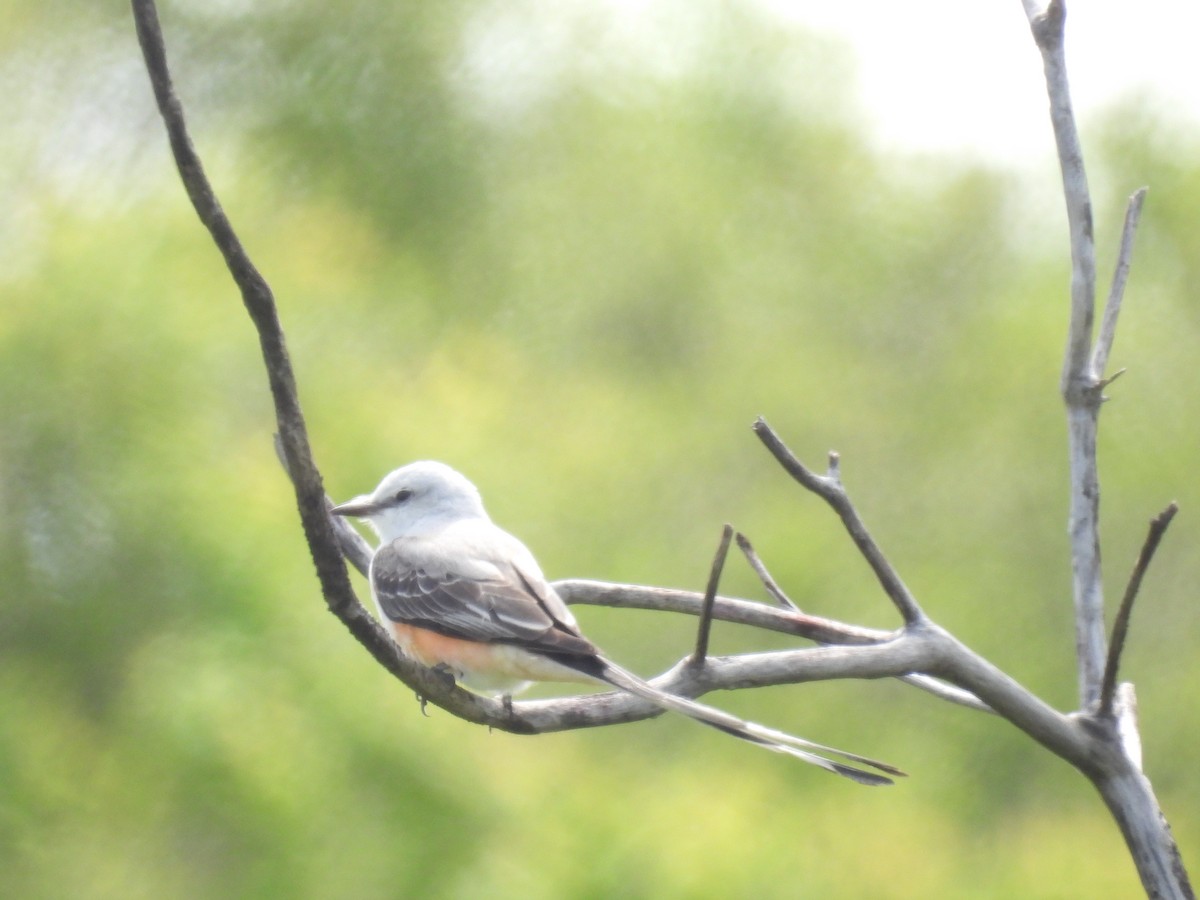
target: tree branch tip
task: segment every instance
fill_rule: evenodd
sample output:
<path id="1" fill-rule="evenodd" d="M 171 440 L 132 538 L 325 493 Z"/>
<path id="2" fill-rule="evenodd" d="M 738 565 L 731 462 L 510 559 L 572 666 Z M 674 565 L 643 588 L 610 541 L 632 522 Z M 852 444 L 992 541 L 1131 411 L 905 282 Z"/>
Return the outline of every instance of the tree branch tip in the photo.
<path id="1" fill-rule="evenodd" d="M 828 463 L 827 467 L 826 478 L 836 483 L 840 484 L 840 454 L 835 450 L 829 450 L 827 457 Z"/>
<path id="2" fill-rule="evenodd" d="M 774 579 L 744 534 L 737 532 L 736 539 L 739 547 L 751 568 L 759 578 L 766 590 L 781 608 L 801 614 L 801 609 L 782 589 Z"/>
<path id="3" fill-rule="evenodd" d="M 1041 50 L 1053 50 L 1061 47 L 1064 33 L 1064 26 L 1066 14 L 1065 4 L 1060 0 L 1050 0 L 1043 10 L 1030 16 L 1030 24 L 1036 42 Z"/>
<path id="4" fill-rule="evenodd" d="M 1127 202 L 1126 219 L 1127 226 L 1135 227 L 1140 217 L 1141 213 L 1149 188 L 1148 186 L 1141 186 L 1130 195 Z"/>
<path id="5" fill-rule="evenodd" d="M 1101 379 L 1096 384 L 1096 390 L 1100 392 L 1104 390 L 1116 381 L 1128 371 L 1127 367 L 1122 367 L 1109 376 Z M 1108 400 L 1109 398 L 1101 396 L 1101 400 Z"/>

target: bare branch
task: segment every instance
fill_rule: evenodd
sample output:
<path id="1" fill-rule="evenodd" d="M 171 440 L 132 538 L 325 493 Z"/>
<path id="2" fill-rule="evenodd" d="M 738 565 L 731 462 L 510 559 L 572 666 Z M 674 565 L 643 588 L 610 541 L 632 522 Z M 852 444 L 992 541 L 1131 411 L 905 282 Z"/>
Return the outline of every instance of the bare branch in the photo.
<path id="1" fill-rule="evenodd" d="M 927 623 L 918 628 L 936 650 L 935 663 L 915 670 L 941 678 L 973 694 L 991 709 L 1046 748 L 1085 771 L 1090 764 L 1093 741 L 1077 716 L 1063 714 L 1055 710 L 996 666 L 964 645 L 952 635 L 932 623 Z"/>
<path id="2" fill-rule="evenodd" d="M 1102 684 L 1099 711 L 1099 716 L 1111 716 L 1113 712 L 1113 703 L 1119 666 L 1127 635 L 1131 612 L 1145 574 L 1164 534 L 1178 510 L 1177 504 L 1173 502 L 1151 521 L 1148 532 L 1132 571 L 1114 623 Z"/>
<path id="3" fill-rule="evenodd" d="M 327 513 L 338 547 L 345 559 L 364 577 L 369 577 L 370 563 L 374 550 L 344 517 L 331 515 Z M 291 475 L 280 436 L 277 432 L 274 437 L 274 445 L 277 457 L 290 479 Z M 334 505 L 334 501 L 326 494 L 324 500 L 327 512 Z"/>
<path id="4" fill-rule="evenodd" d="M 1133 193 L 1129 198 L 1115 270 L 1090 365 L 1093 378 L 1098 380 L 1103 379 L 1109 356 L 1114 342 L 1116 329 L 1132 259 L 1133 245 L 1147 189 L 1143 187 Z M 1102 385 L 1106 386 L 1119 375 L 1119 371 Z"/>
<path id="5" fill-rule="evenodd" d="M 1095 737 L 1092 756 L 1076 763 L 1097 787 L 1121 829 L 1148 896 L 1184 898 L 1194 897 L 1176 846 L 1148 781 L 1140 770 L 1140 748 L 1135 719 L 1124 705 L 1118 722 L 1111 716 L 1121 647 L 1106 649 L 1099 535 L 1099 481 L 1096 450 L 1099 412 L 1105 383 L 1103 376 L 1115 335 L 1142 197 L 1140 190 L 1130 199 L 1116 270 L 1096 345 L 1089 349 L 1095 312 L 1095 260 L 1091 202 L 1067 82 L 1064 48 L 1065 5 L 1062 0 L 1051 0 L 1043 12 L 1034 0 L 1023 0 L 1033 35 L 1042 56 L 1068 216 L 1072 265 L 1070 321 L 1060 387 L 1067 409 L 1070 470 L 1070 527 L 1079 693 L 1082 709 L 1098 709 L 1103 715 L 1082 717 Z M 1141 576 L 1136 568 L 1114 631 L 1114 644 L 1123 643 L 1129 613 Z"/>
<path id="6" fill-rule="evenodd" d="M 1068 410 L 1068 426 L 1070 462 L 1070 498 L 1069 531 L 1072 554 L 1073 589 L 1075 604 L 1076 648 L 1080 704 L 1085 708 L 1093 706 L 1099 698 L 1106 648 L 1104 621 L 1104 604 L 1099 535 L 1099 483 L 1096 452 L 1097 428 L 1096 409 L 1072 405 Z"/>
<path id="7" fill-rule="evenodd" d="M 826 501 L 838 514 L 851 538 L 874 572 L 881 585 L 900 613 L 906 625 L 913 625 L 923 621 L 925 617 L 916 600 L 884 555 L 865 526 L 841 484 L 837 454 L 830 453 L 829 475 L 819 476 L 807 469 L 783 442 L 763 418 L 759 417 L 753 425 L 754 432 L 780 463 L 800 484 Z"/>
<path id="8" fill-rule="evenodd" d="M 1126 766 L 1105 777 L 1096 779 L 1096 786 L 1118 825 L 1133 856 L 1147 896 L 1157 900 L 1196 900 L 1177 845 L 1159 807 L 1150 782 L 1140 770 Z"/>
<path id="9" fill-rule="evenodd" d="M 216 197 L 187 130 L 183 111 L 171 81 L 160 24 L 153 0 L 132 0 L 132 11 L 147 70 L 180 176 L 199 218 L 210 233 L 242 295 L 243 302 L 258 333 L 276 412 L 279 440 L 294 489 L 304 532 L 327 606 L 382 666 L 417 692 L 471 722 L 487 721 L 478 697 L 447 683 L 435 674 L 402 656 L 389 636 L 363 608 L 354 595 L 328 512 L 321 476 L 313 460 L 292 369 L 272 291 L 250 259 Z"/>
<path id="10" fill-rule="evenodd" d="M 1064 45 L 1065 6 L 1062 0 L 1051 0 L 1044 11 L 1031 16 L 1030 25 L 1042 57 L 1050 105 L 1051 119 L 1058 152 L 1068 218 L 1072 264 L 1071 289 L 1071 310 L 1067 348 L 1062 377 L 1062 391 L 1068 401 L 1089 389 L 1089 357 L 1094 314 L 1095 268 L 1092 208 L 1082 153 L 1069 90 Z M 1027 3 L 1027 15 L 1031 8 Z"/>
<path id="11" fill-rule="evenodd" d="M 180 176 L 200 220 L 209 231 L 241 293 L 245 305 L 258 331 L 276 408 L 280 439 L 295 488 L 300 514 L 326 598 L 332 610 L 354 606 L 355 602 L 341 557 L 336 550 L 325 506 L 320 475 L 313 463 L 304 422 L 297 397 L 294 377 L 270 288 L 250 260 L 213 192 L 187 130 L 183 112 L 171 81 L 154 0 L 133 0 L 133 11 L 140 42 L 159 110 L 162 115 Z"/>
<path id="12" fill-rule="evenodd" d="M 714 601 L 713 618 L 720 620 L 802 637 L 819 643 L 842 646 L 878 644 L 896 638 L 896 632 L 861 627 L 779 608 L 743 599 L 717 596 Z M 703 599 L 700 593 L 676 589 L 613 583 L 582 579 L 568 579 L 554 582 L 553 587 L 567 604 L 584 604 L 620 608 L 665 611 L 695 615 L 700 615 Z"/>
<path id="13" fill-rule="evenodd" d="M 1078 717 L 1066 716 L 1054 710 L 991 663 L 971 651 L 945 631 L 927 622 L 879 644 L 836 647 L 831 646 L 750 654 L 734 657 L 710 657 L 703 668 L 691 666 L 686 659 L 651 682 L 657 688 L 691 698 L 715 689 L 744 689 L 822 680 L 899 678 L 914 672 L 926 672 L 949 681 L 995 711 L 1044 746 L 1081 769 L 1093 764 L 1094 738 Z M 632 721 L 656 715 L 659 711 L 650 704 L 630 695 L 610 694 L 516 703 L 513 711 L 522 732 L 540 732 Z"/>
<path id="14" fill-rule="evenodd" d="M 650 683 L 661 690 L 684 697 L 697 697 L 714 690 L 733 690 L 846 678 L 873 679 L 895 677 L 934 658 L 930 648 L 921 638 L 901 637 L 881 645 L 846 647 L 827 647 L 749 654 L 731 657 L 708 657 L 705 667 L 691 665 L 689 656 L 660 676 L 650 679 Z M 522 733 L 555 731 L 641 720 L 661 714 L 661 708 L 630 694 L 619 691 L 549 700 L 521 701 L 513 704 L 513 715 L 520 721 Z M 498 712 L 501 704 L 494 700 Z"/>
<path id="15" fill-rule="evenodd" d="M 716 596 L 733 532 L 732 527 L 727 523 L 723 528 L 721 537 L 715 554 L 703 599 L 698 624 L 695 648 L 690 661 L 692 665 L 703 666 L 707 655 L 712 622 L 714 601 Z"/>
<path id="16" fill-rule="evenodd" d="M 800 607 L 782 590 L 761 561 L 747 537 L 739 531 L 736 535 L 737 544 L 750 565 L 768 592 L 776 601 L 781 608 L 801 612 Z"/>
<path id="17" fill-rule="evenodd" d="M 1025 7 L 1035 41 L 1041 52 L 1066 205 L 1071 258 L 1070 317 L 1060 388 L 1067 407 L 1070 472 L 1069 528 L 1071 539 L 1078 678 L 1081 703 L 1086 708 L 1098 700 L 1106 650 L 1099 536 L 1099 483 L 1096 460 L 1096 438 L 1101 391 L 1092 363 L 1092 338 L 1095 308 L 1095 255 L 1091 199 L 1069 90 L 1064 47 L 1065 4 L 1060 0 L 1051 0 L 1043 12 L 1027 1 Z"/>

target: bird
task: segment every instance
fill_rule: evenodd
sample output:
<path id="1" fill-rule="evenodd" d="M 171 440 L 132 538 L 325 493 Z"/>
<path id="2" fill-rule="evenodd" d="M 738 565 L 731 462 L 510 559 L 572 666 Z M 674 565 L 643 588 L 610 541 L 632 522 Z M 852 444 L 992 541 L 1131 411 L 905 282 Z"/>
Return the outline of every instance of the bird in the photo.
<path id="1" fill-rule="evenodd" d="M 538 681 L 603 684 L 684 715 L 727 734 L 868 785 L 892 784 L 890 776 L 906 774 L 893 766 L 774 730 L 696 701 L 662 691 L 610 660 L 581 630 L 576 619 L 548 581 L 530 550 L 518 539 L 494 524 L 485 510 L 480 492 L 467 477 L 440 461 L 415 461 L 386 474 L 374 491 L 330 508 L 332 514 L 366 520 L 380 538 L 369 567 L 369 581 L 378 614 L 403 653 L 420 664 L 451 674 L 458 683 L 478 693 L 506 698 Z"/>

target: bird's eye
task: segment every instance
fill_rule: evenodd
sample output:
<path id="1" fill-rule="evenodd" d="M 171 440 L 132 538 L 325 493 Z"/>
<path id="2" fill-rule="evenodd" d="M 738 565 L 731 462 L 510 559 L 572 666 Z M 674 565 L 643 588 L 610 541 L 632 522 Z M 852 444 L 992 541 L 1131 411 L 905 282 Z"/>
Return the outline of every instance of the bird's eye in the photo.
<path id="1" fill-rule="evenodd" d="M 412 495 L 412 490 L 406 488 L 398 491 L 393 498 L 394 502 L 399 503 L 403 503 L 409 499 Z"/>

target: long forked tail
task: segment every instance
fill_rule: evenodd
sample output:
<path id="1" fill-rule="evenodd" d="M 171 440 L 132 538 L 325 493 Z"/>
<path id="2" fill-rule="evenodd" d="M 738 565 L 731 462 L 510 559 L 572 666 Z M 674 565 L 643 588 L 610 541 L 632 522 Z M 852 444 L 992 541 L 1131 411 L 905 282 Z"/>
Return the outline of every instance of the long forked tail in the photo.
<path id="1" fill-rule="evenodd" d="M 826 758 L 822 754 L 834 755 L 850 762 L 896 776 L 906 776 L 903 771 L 882 762 L 816 743 L 750 722 L 696 701 L 659 690 L 635 675 L 605 659 L 599 678 L 611 685 L 671 711 L 677 712 L 730 735 L 773 751 L 788 754 L 811 764 L 867 785 L 893 784 L 892 778 Z"/>

